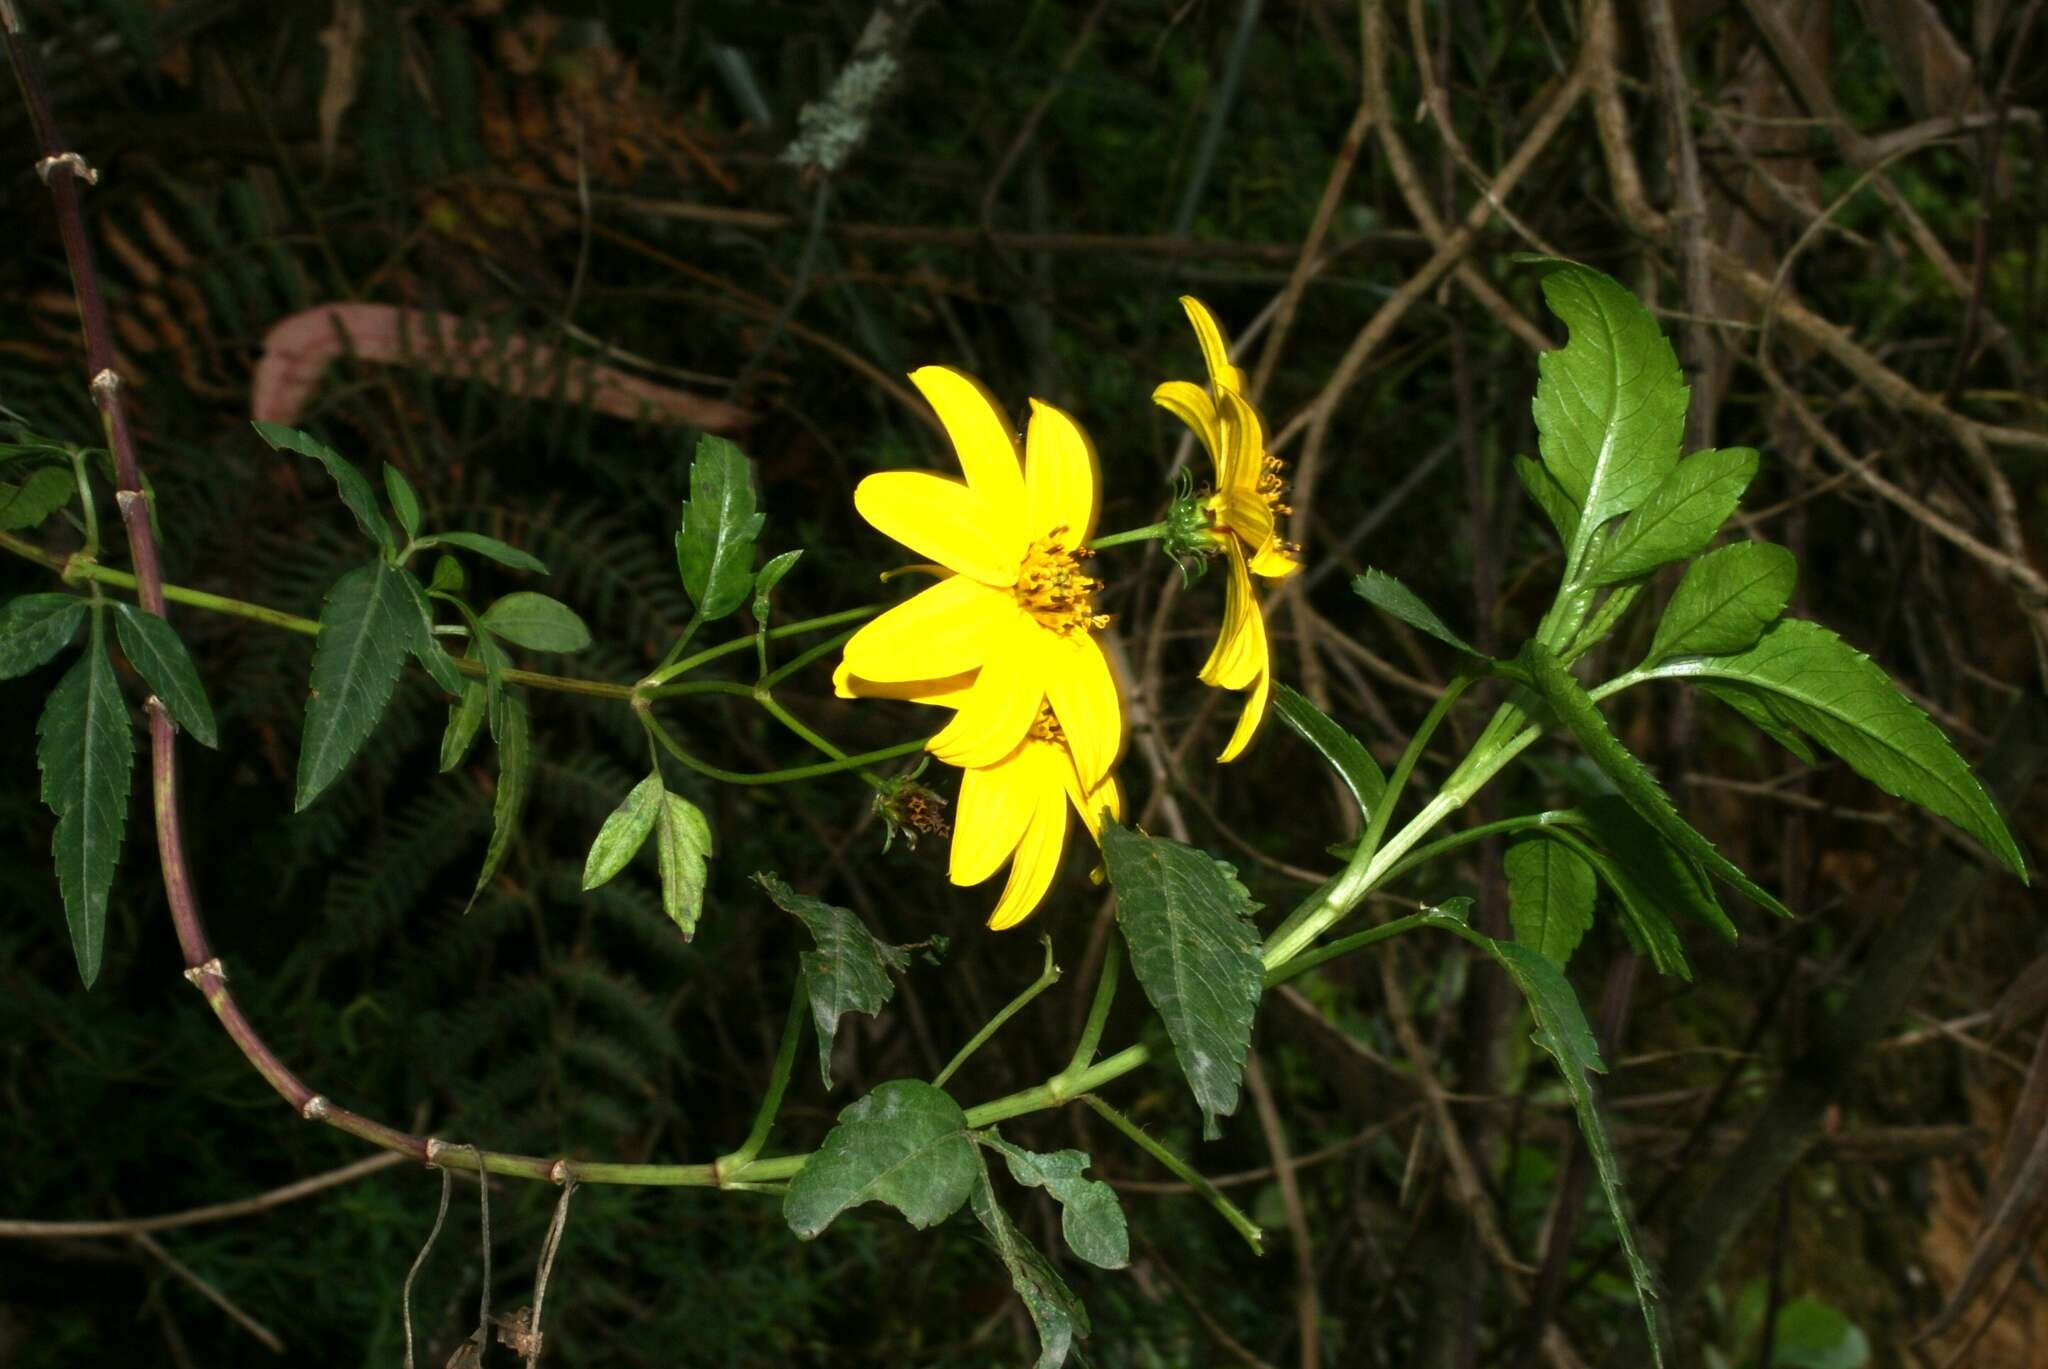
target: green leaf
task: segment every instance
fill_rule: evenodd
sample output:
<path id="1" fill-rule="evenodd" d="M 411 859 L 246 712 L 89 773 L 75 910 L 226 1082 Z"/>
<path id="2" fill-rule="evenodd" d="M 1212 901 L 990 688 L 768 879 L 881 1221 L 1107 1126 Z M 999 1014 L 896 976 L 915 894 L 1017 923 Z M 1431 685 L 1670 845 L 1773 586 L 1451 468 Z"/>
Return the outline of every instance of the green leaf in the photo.
<path id="1" fill-rule="evenodd" d="M 1273 707 L 1284 723 L 1324 757 L 1353 794 L 1365 818 L 1382 797 L 1387 782 L 1381 768 L 1360 741 L 1314 706 L 1308 699 L 1285 684 L 1276 682 L 1273 689 Z"/>
<path id="2" fill-rule="evenodd" d="M 1514 468 L 1526 491 L 1544 513 L 1567 548 L 1572 545 L 1577 533 L 1580 506 L 1541 462 L 1522 455 L 1513 457 Z"/>
<path id="3" fill-rule="evenodd" d="M 450 594 L 458 593 L 465 587 L 466 577 L 461 563 L 452 556 L 441 554 L 436 557 L 429 587 L 429 591 Z"/>
<path id="4" fill-rule="evenodd" d="M 978 1151 L 972 1157 L 975 1170 L 971 1198 L 972 1212 L 985 1230 L 1033 1321 L 1042 1349 L 1033 1369 L 1060 1369 L 1072 1352 L 1076 1338 L 1085 1338 L 1092 1330 L 1084 1305 L 1064 1282 L 1043 1254 L 1025 1238 L 996 1200 L 989 1172 Z"/>
<path id="5" fill-rule="evenodd" d="M 1721 655 L 1744 651 L 1754 643 L 1766 627 L 1783 613 L 1797 578 L 1797 560 L 1787 549 L 1766 543 L 1744 542 L 1717 549 L 1688 566 L 1661 619 L 1646 661 L 1653 664 L 1675 655 Z"/>
<path id="6" fill-rule="evenodd" d="M 876 1016 L 894 993 L 889 971 L 907 966 L 907 953 L 874 937 L 853 912 L 795 892 L 776 875 L 763 872 L 753 877 L 778 907 L 800 919 L 809 930 L 817 948 L 799 956 L 817 1037 L 819 1066 L 825 1088 L 831 1089 L 831 1055 L 840 1018 L 850 1011 Z"/>
<path id="7" fill-rule="evenodd" d="M 441 773 L 447 773 L 459 765 L 471 746 L 486 713 L 487 686 L 483 680 L 472 680 L 466 683 L 457 702 L 451 706 L 439 753 L 439 768 Z"/>
<path id="8" fill-rule="evenodd" d="M 899 1211 L 916 1228 L 925 1229 L 948 1217 L 967 1201 L 980 1165 L 962 1110 L 946 1093 L 921 1080 L 903 1079 L 886 1082 L 842 1111 L 836 1125 L 784 1194 L 783 1215 L 791 1230 L 802 1239 L 813 1239 L 844 1212 L 867 1202 L 881 1202 Z"/>
<path id="9" fill-rule="evenodd" d="M 501 867 L 517 831 L 519 818 L 529 791 L 534 764 L 529 717 L 522 697 L 517 691 L 506 690 L 501 728 L 494 733 L 500 765 L 493 805 L 493 830 L 486 849 L 485 859 L 464 913 L 473 907 Z"/>
<path id="10" fill-rule="evenodd" d="M 657 859 L 665 912 L 682 932 L 685 942 L 691 939 L 701 917 L 707 877 L 707 862 L 714 848 L 707 820 L 698 808 L 680 796 L 667 792 L 656 814 Z"/>
<path id="11" fill-rule="evenodd" d="M 583 650 L 591 644 L 591 635 L 580 617 L 566 605 L 548 596 L 530 591 L 517 591 L 497 600 L 482 614 L 480 622 L 492 633 L 502 639 L 532 650 L 571 653 Z"/>
<path id="12" fill-rule="evenodd" d="M 581 887 L 586 891 L 599 887 L 616 876 L 642 847 L 655 824 L 666 793 L 658 770 L 643 779 L 605 820 L 589 850 Z"/>
<path id="13" fill-rule="evenodd" d="M 418 497 L 405 477 L 396 467 L 387 462 L 382 469 L 387 495 L 407 540 L 417 539 L 421 523 L 421 511 Z"/>
<path id="14" fill-rule="evenodd" d="M 1432 609 L 1395 577 L 1373 568 L 1353 580 L 1353 590 L 1370 603 L 1402 621 L 1464 653 L 1484 659 L 1484 655 L 1449 629 Z"/>
<path id="15" fill-rule="evenodd" d="M 38 752 L 42 799 L 58 817 L 51 847 L 79 973 L 89 989 L 101 968 L 108 903 L 127 814 L 133 758 L 133 740 L 127 708 L 97 624 L 87 647 L 49 694 L 38 725 Z"/>
<path id="16" fill-rule="evenodd" d="M 1566 845 L 1535 836 L 1512 843 L 1505 852 L 1504 865 L 1510 901 L 1510 918 L 1517 942 L 1531 947 L 1559 966 L 1565 966 L 1591 923 L 1596 890 L 1594 870 Z"/>
<path id="17" fill-rule="evenodd" d="M 400 668 L 417 631 L 418 610 L 404 586 L 402 571 L 381 560 L 345 573 L 330 590 L 323 604 L 311 669 L 310 692 L 298 766 L 295 811 L 302 811 L 337 778 L 375 727 L 392 694 Z"/>
<path id="18" fill-rule="evenodd" d="M 1516 942 L 1491 941 L 1492 953 L 1526 998 L 1536 1025 L 1535 1042 L 1554 1058 L 1562 1074 L 1632 1276 L 1655 1365 L 1663 1363 L 1656 1277 L 1640 1247 L 1632 1211 L 1626 1195 L 1617 1149 L 1593 1090 L 1591 1074 L 1605 1071 L 1595 1040 L 1572 988 L 1556 965 L 1537 952 Z"/>
<path id="19" fill-rule="evenodd" d="M 1108 822 L 1100 839 L 1133 969 L 1174 1044 L 1176 1055 L 1204 1117 L 1205 1138 L 1220 1136 L 1216 1118 L 1235 1112 L 1256 1006 L 1264 985 L 1259 939 L 1251 920 L 1255 908 L 1231 867 L 1194 848 Z"/>
<path id="20" fill-rule="evenodd" d="M 512 568 L 543 574 L 547 573 L 546 565 L 537 558 L 494 537 L 466 531 L 437 533 L 417 540 L 417 545 L 422 548 L 450 546 L 473 552 Z"/>
<path id="21" fill-rule="evenodd" d="M 1630 870 L 1606 853 L 1586 844 L 1571 832 L 1545 827 L 1541 834 L 1576 853 L 1613 892 L 1615 910 L 1629 942 L 1638 954 L 1647 956 L 1658 972 L 1690 981 L 1693 973 L 1685 954 L 1683 937 L 1666 911 L 1658 889 L 1641 884 Z"/>
<path id="22" fill-rule="evenodd" d="M 1614 784 L 1633 809 L 1670 842 L 1720 880 L 1731 885 L 1761 907 L 1788 918 L 1791 912 L 1717 851 L 1709 840 L 1687 824 L 1643 764 L 1614 737 L 1597 705 L 1553 653 L 1534 640 L 1521 653 L 1535 687 L 1594 763 Z"/>
<path id="23" fill-rule="evenodd" d="M 164 619 L 145 612 L 133 604 L 115 603 L 115 624 L 123 653 L 180 726 L 201 744 L 214 749 L 218 744 L 216 721 L 196 668 L 178 635 Z"/>
<path id="24" fill-rule="evenodd" d="M 1672 909 L 1711 929 L 1730 942 L 1738 940 L 1739 931 L 1722 908 L 1710 882 L 1697 864 L 1663 837 L 1618 795 L 1586 799 L 1581 808 L 1589 830 L 1626 878 L 1640 906 L 1645 900 L 1656 905 L 1660 916 Z"/>
<path id="25" fill-rule="evenodd" d="M 425 589 L 409 570 L 399 569 L 400 584 L 416 609 L 416 623 L 408 645 L 409 651 L 443 692 L 458 699 L 466 691 L 467 682 L 433 631 L 433 610 Z"/>
<path id="26" fill-rule="evenodd" d="M 345 504 L 354 515 L 363 533 L 384 548 L 388 555 L 398 550 L 391 528 L 379 509 L 374 490 L 361 472 L 344 458 L 306 433 L 279 424 L 257 421 L 251 424 L 259 436 L 274 449 L 293 451 L 319 461 L 335 482 Z"/>
<path id="27" fill-rule="evenodd" d="M 36 527 L 78 494 L 76 473 L 68 467 L 48 466 L 34 472 L 20 485 L 0 482 L 0 531 L 16 531 Z"/>
<path id="28" fill-rule="evenodd" d="M 748 462 L 737 446 L 725 439 L 707 435 L 700 437 L 691 469 L 691 499 L 683 504 L 681 527 L 675 540 L 682 582 L 705 623 L 731 614 L 745 600 L 752 583 L 753 544 L 765 519 L 756 509 Z"/>
<path id="29" fill-rule="evenodd" d="M 71 642 L 85 614 L 88 600 L 77 596 L 59 593 L 38 593 L 15 597 L 0 606 L 0 679 L 16 678 L 46 663 Z"/>
<path id="30" fill-rule="evenodd" d="M 1603 597 L 1573 639 L 1567 659 L 1575 659 L 1607 636 L 1640 595 L 1645 585 L 1643 580 L 1616 586 Z"/>
<path id="31" fill-rule="evenodd" d="M 1574 263 L 1555 263 L 1541 284 L 1550 309 L 1569 329 L 1568 345 L 1538 358 L 1539 380 L 1533 408 L 1543 460 L 1565 494 L 1581 510 L 1571 545 L 1577 551 L 1601 524 L 1642 504 L 1676 465 L 1688 395 L 1674 352 L 1647 309 L 1628 291 L 1606 275 Z"/>
<path id="32" fill-rule="evenodd" d="M 991 1129 L 981 1137 L 984 1143 L 1004 1155 L 1011 1177 L 1022 1186 L 1044 1188 L 1062 1207 L 1062 1233 L 1076 1256 L 1103 1269 L 1121 1269 L 1129 1264 L 1128 1226 L 1114 1190 L 1106 1183 L 1081 1177 L 1092 1162 L 1085 1152 L 1069 1149 L 1042 1155 L 1013 1145 Z"/>
<path id="33" fill-rule="evenodd" d="M 1816 754 L 1803 736 L 1789 723 L 1778 715 L 1770 704 L 1771 694 L 1752 691 L 1742 686 L 1695 678 L 1693 682 L 1700 691 L 1741 715 L 1810 767 L 1818 763 Z"/>
<path id="34" fill-rule="evenodd" d="M 755 578 L 752 607 L 752 613 L 759 627 L 766 628 L 770 613 L 770 593 L 803 554 L 802 548 L 779 554 L 765 563 Z"/>
<path id="35" fill-rule="evenodd" d="M 1770 626 L 1752 648 L 1735 655 L 1690 657 L 1668 661 L 1654 670 L 1657 677 L 1716 682 L 1766 698 L 1771 714 L 1809 736 L 1889 794 L 1914 802 L 1970 833 L 2019 877 L 2026 879 L 2025 860 L 1995 805 L 1944 735 L 1889 679 L 1881 668 L 1820 624 L 1787 618 Z"/>
<path id="36" fill-rule="evenodd" d="M 1664 565 L 1690 558 L 1704 549 L 1733 512 L 1757 470 L 1759 457 L 1751 448 L 1700 451 L 1684 459 L 1658 485 L 1640 507 L 1618 526 L 1604 547 L 1597 567 L 1585 578 L 1588 584 L 1601 585 L 1632 579 Z"/>

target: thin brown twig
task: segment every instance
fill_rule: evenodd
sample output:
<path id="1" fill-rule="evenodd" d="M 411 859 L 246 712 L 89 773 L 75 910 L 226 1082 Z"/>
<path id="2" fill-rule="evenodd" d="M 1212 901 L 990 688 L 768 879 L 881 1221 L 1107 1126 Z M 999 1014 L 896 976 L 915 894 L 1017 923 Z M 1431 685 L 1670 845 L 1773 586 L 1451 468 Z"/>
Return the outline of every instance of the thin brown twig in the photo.
<path id="1" fill-rule="evenodd" d="M 151 1233 L 230 1220 L 265 1212 L 398 1165 L 408 1157 L 387 1150 L 332 1170 L 248 1198 L 151 1217 L 96 1221 L 0 1220 L 0 1238 L 39 1239 L 128 1236 L 140 1233 Z"/>
<path id="2" fill-rule="evenodd" d="M 1307 1217 L 1284 1126 L 1256 1050 L 1247 1057 L 1243 1080 L 1252 1097 L 1259 1126 L 1269 1152 L 1279 1187 L 1297 1265 L 1295 1304 L 1299 1361 L 1303 1369 L 1317 1369 L 1321 1362 L 1319 1330 L 1320 1316 L 1316 1263 Z"/>
<path id="3" fill-rule="evenodd" d="M 286 1349 L 281 1339 L 266 1326 L 244 1311 L 232 1300 L 195 1271 L 174 1256 L 146 1231 L 133 1231 L 127 1236 L 133 1243 L 160 1262 L 167 1270 L 188 1284 L 216 1306 L 241 1328 L 275 1354 L 283 1354 Z"/>

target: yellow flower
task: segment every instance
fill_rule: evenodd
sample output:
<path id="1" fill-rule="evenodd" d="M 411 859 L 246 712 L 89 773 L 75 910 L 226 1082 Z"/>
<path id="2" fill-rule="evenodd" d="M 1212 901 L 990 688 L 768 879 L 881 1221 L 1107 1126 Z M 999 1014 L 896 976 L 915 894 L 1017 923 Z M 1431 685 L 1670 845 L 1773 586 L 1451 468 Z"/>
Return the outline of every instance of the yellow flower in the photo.
<path id="1" fill-rule="evenodd" d="M 855 507 L 875 528 L 953 573 L 864 626 L 846 645 L 843 660 L 852 678 L 878 685 L 936 681 L 974 673 L 957 700 L 955 716 L 927 748 L 940 759 L 968 770 L 1008 761 L 1049 707 L 1086 789 L 1100 786 L 1122 746 L 1122 712 L 1116 683 L 1095 632 L 1109 621 L 1093 607 L 1098 582 L 1085 570 L 1097 510 L 1099 478 L 1092 444 L 1070 415 L 1034 399 L 1021 459 L 1009 419 L 974 379 L 946 367 L 924 367 L 909 376 L 935 409 L 956 450 L 966 481 L 924 472 L 889 471 L 866 477 L 855 490 Z"/>
<path id="2" fill-rule="evenodd" d="M 1162 384 L 1154 391 L 1154 401 L 1187 423 L 1210 452 L 1216 471 L 1216 490 L 1206 503 L 1211 523 L 1229 563 L 1224 621 L 1216 646 L 1198 676 L 1208 685 L 1251 694 L 1219 761 L 1230 762 L 1243 753 L 1263 721 L 1269 702 L 1271 678 L 1270 649 L 1251 575 L 1280 580 L 1301 570 L 1300 548 L 1280 538 L 1276 519 L 1292 512 L 1283 501 L 1282 463 L 1266 451 L 1263 421 L 1244 395 L 1245 376 L 1229 359 L 1227 338 L 1205 305 L 1189 295 L 1180 299 L 1197 333 L 1209 376 L 1210 388 L 1179 380 Z"/>
<path id="3" fill-rule="evenodd" d="M 1122 795 L 1114 778 L 1106 776 L 1091 786 L 1084 785 L 1072 751 L 1050 707 L 1043 706 L 1014 750 L 993 764 L 964 769 L 954 814 L 949 879 L 958 886 L 982 884 L 1008 861 L 1011 874 L 987 925 L 995 931 L 1015 926 L 1031 914 L 1044 897 L 1060 865 L 1069 824 L 1066 809 L 1071 805 L 1098 841 L 1104 809 L 1116 820 L 1122 816 Z M 843 662 L 834 675 L 835 692 L 842 697 L 889 697 L 959 709 L 976 686 L 972 674 L 944 680 L 891 684 L 857 678 Z"/>

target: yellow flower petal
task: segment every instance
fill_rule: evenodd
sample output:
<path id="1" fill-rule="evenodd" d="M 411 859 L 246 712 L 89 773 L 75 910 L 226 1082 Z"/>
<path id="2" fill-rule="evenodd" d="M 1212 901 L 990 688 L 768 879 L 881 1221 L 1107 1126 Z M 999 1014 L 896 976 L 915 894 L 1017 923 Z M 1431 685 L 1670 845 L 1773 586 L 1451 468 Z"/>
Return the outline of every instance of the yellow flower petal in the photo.
<path id="1" fill-rule="evenodd" d="M 1093 788 L 1113 767 L 1123 742 L 1121 701 L 1116 681 L 1101 645 L 1090 634 L 1078 633 L 1051 638 L 1043 677 L 1046 696 L 1062 730 L 1084 784 Z"/>
<path id="2" fill-rule="evenodd" d="M 1050 635 L 1019 612 L 1005 633 L 991 639 L 991 650 L 972 689 L 968 691 L 952 721 L 928 742 L 928 749 L 939 760 L 964 768 L 994 765 L 1015 750 L 1030 729 L 1045 698 L 1044 652 L 1037 639 Z"/>
<path id="3" fill-rule="evenodd" d="M 833 673 L 834 695 L 842 699 L 871 698 L 891 699 L 952 708 L 958 708 L 975 682 L 976 672 L 970 671 L 936 680 L 918 680 L 895 682 L 869 680 L 859 676 L 842 660 Z"/>
<path id="4" fill-rule="evenodd" d="M 1241 689 L 1248 687 L 1256 675 L 1269 669 L 1269 654 L 1263 620 L 1240 545 L 1233 538 L 1224 544 L 1229 566 L 1224 619 L 1215 648 L 1198 675 L 1203 682 L 1220 688 Z"/>
<path id="5" fill-rule="evenodd" d="M 1038 800 L 1031 787 L 1032 765 L 1020 759 L 963 772 L 956 806 L 949 869 L 950 882 L 964 887 L 988 880 L 1013 854 L 1023 839 Z"/>
<path id="6" fill-rule="evenodd" d="M 1250 695 L 1231 738 L 1217 759 L 1221 763 L 1228 763 L 1240 756 L 1249 745 L 1263 723 L 1268 710 L 1270 691 L 1270 673 L 1262 669 L 1253 682 Z"/>
<path id="7" fill-rule="evenodd" d="M 1259 482 L 1265 470 L 1266 449 L 1264 427 L 1256 409 L 1236 392 L 1219 388 L 1217 400 L 1223 452 L 1218 462 L 1218 489 L 1227 499 L 1250 499 L 1265 507 L 1258 494 Z M 1268 511 L 1267 523 L 1270 527 L 1271 515 Z"/>
<path id="8" fill-rule="evenodd" d="M 1195 432 L 1209 453 L 1220 479 L 1224 464 L 1223 438 L 1216 404 L 1206 389 L 1187 381 L 1169 381 L 1158 386 L 1153 393 L 1153 402 L 1171 412 Z"/>
<path id="9" fill-rule="evenodd" d="M 1024 508 L 1022 476 L 1014 429 L 1000 405 L 977 380 L 961 372 L 942 366 L 925 366 L 908 376 L 931 404 L 952 442 L 969 486 L 994 509 L 1014 519 Z"/>
<path id="10" fill-rule="evenodd" d="M 1067 800 L 1058 778 L 1049 773 L 1050 767 L 1038 766 L 1039 778 L 1050 780 L 1050 787 L 1034 781 L 1034 809 L 1011 864 L 1009 880 L 988 923 L 990 930 L 1004 930 L 1024 920 L 1038 907 L 1056 874 L 1062 857 L 1067 826 Z M 1046 749 L 1027 746 L 1026 753 Z"/>
<path id="11" fill-rule="evenodd" d="M 1104 810 L 1113 820 L 1122 821 L 1123 801 L 1120 787 L 1113 775 L 1106 777 L 1090 790 L 1084 791 L 1078 774 L 1070 759 L 1063 769 L 1062 777 L 1069 800 L 1084 822 L 1091 836 L 1099 842 Z"/>
<path id="12" fill-rule="evenodd" d="M 1250 558 L 1249 567 L 1252 574 L 1271 579 L 1284 579 L 1303 570 L 1302 563 L 1295 554 L 1282 549 L 1278 538 L 1274 537 L 1258 549 Z"/>
<path id="13" fill-rule="evenodd" d="M 1228 339 L 1207 306 L 1193 296 L 1181 296 L 1180 301 L 1196 331 L 1211 382 L 1220 391 L 1243 392 L 1246 383 L 1243 372 L 1230 362 Z"/>
<path id="14" fill-rule="evenodd" d="M 1067 548 L 1079 548 L 1092 536 L 1099 499 L 1100 473 L 1092 441 L 1069 414 L 1034 398 L 1025 444 L 1026 530 L 1033 539 L 1049 536 L 1054 529 L 1065 529 L 1059 543 Z"/>
<path id="15" fill-rule="evenodd" d="M 1255 550 L 1271 544 L 1276 538 L 1273 511 L 1254 494 L 1232 489 L 1219 496 L 1221 519 L 1248 550 Z"/>
<path id="16" fill-rule="evenodd" d="M 843 658 L 850 675 L 879 683 L 939 680 L 978 668 L 989 655 L 996 638 L 1023 615 L 1008 590 L 993 589 L 967 576 L 954 576 L 933 585 L 867 624 L 847 642 Z"/>
<path id="17" fill-rule="evenodd" d="M 857 510 L 876 529 L 913 550 L 957 572 L 998 588 L 1014 585 L 1025 544 L 1014 503 L 1000 512 L 975 491 L 958 481 L 926 472 L 892 471 L 869 475 L 856 486 L 854 500 Z"/>

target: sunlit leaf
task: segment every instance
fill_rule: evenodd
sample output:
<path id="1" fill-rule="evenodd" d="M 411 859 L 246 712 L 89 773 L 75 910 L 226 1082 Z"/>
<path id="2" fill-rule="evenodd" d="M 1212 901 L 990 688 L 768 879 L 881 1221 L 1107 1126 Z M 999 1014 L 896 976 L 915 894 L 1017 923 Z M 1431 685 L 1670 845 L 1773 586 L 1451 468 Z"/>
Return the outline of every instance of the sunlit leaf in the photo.
<path id="1" fill-rule="evenodd" d="M 108 901 L 126 820 L 133 760 L 133 737 L 126 705 L 97 624 L 86 648 L 48 696 L 37 729 L 42 799 L 59 818 L 53 835 L 52 852 L 78 969 L 87 988 L 95 982 L 102 962 Z"/>
<path id="2" fill-rule="evenodd" d="M 981 1164 L 962 1110 L 946 1093 L 918 1079 L 899 1079 L 882 1084 L 840 1113 L 838 1123 L 784 1193 L 784 1220 L 801 1239 L 813 1239 L 848 1209 L 870 1202 L 881 1202 L 899 1211 L 914 1227 L 925 1229 L 948 1217 L 966 1202 Z"/>
<path id="3" fill-rule="evenodd" d="M 1723 697 L 1737 689 L 1765 698 L 1772 716 L 1800 730 L 1887 792 L 1924 807 L 1970 833 L 2016 874 L 2025 879 L 2025 860 L 1995 804 L 1940 730 L 1890 680 L 1881 668 L 1820 624 L 1786 618 L 1767 628 L 1753 647 L 1734 655 L 1685 657 L 1667 661 L 1655 670 L 1656 676 L 1716 682 L 1725 686 Z"/>
<path id="4" fill-rule="evenodd" d="M 577 614 L 566 605 L 548 596 L 530 591 L 517 591 L 496 600 L 481 616 L 481 622 L 491 633 L 509 642 L 532 650 L 571 653 L 583 650 L 591 644 L 590 631 Z"/>
<path id="5" fill-rule="evenodd" d="M 1362 817 L 1368 817 L 1384 793 L 1386 778 L 1378 764 L 1358 739 L 1323 713 L 1304 696 L 1283 683 L 1273 685 L 1273 709 L 1285 724 L 1324 757 L 1349 789 L 1360 807 Z"/>
<path id="6" fill-rule="evenodd" d="M 832 1051 L 840 1019 L 849 1011 L 877 1015 L 894 994 L 890 969 L 902 969 L 908 962 L 907 953 L 874 937 L 851 910 L 796 893 L 775 874 L 757 873 L 754 878 L 778 907 L 800 919 L 809 930 L 817 949 L 800 954 L 800 962 L 816 1032 L 821 1079 L 828 1091 L 832 1084 L 830 1069 Z"/>
<path id="7" fill-rule="evenodd" d="M 402 581 L 403 572 L 381 560 L 345 573 L 329 591 L 322 608 L 312 664 L 310 690 L 298 765 L 295 810 L 304 810 L 342 772 L 375 727 L 391 697 L 400 668 L 417 634 L 418 610 Z"/>
<path id="8" fill-rule="evenodd" d="M 1231 867 L 1196 849 L 1111 823 L 1103 826 L 1102 848 L 1133 970 L 1166 1027 L 1179 1062 L 1203 1114 L 1206 1137 L 1221 1135 L 1216 1119 L 1235 1112 L 1256 1006 L 1264 985 L 1259 940 L 1251 919 L 1255 908 Z"/>
<path id="9" fill-rule="evenodd" d="M 216 748 L 218 740 L 215 718 L 197 670 L 181 640 L 165 620 L 122 601 L 115 605 L 115 623 L 122 651 L 181 728 L 203 745 Z"/>
<path id="10" fill-rule="evenodd" d="M 736 445 L 722 438 L 706 435 L 700 438 L 690 471 L 691 498 L 683 504 L 681 527 L 676 538 L 678 564 L 683 583 L 703 621 L 711 622 L 729 615 L 744 602 L 753 583 L 754 544 L 765 518 L 758 513 L 747 460 Z"/>
<path id="11" fill-rule="evenodd" d="M 1513 460 L 1515 470 L 1525 489 L 1550 522 L 1564 544 L 1569 547 L 1576 537 L 1579 520 L 1579 504 L 1541 462 L 1518 454 Z"/>
<path id="12" fill-rule="evenodd" d="M 752 612 L 757 625 L 766 628 L 770 615 L 770 595 L 778 583 L 803 555 L 802 548 L 785 552 L 769 559 L 755 576 L 752 606 Z"/>
<path id="13" fill-rule="evenodd" d="M 1797 579 L 1797 560 L 1788 550 L 1768 543 L 1744 542 L 1721 548 L 1689 564 L 1660 621 L 1647 660 L 1651 664 L 1675 655 L 1722 655 L 1746 650 L 1784 610 Z"/>
<path id="14" fill-rule="evenodd" d="M 1587 583 L 1598 585 L 1631 580 L 1663 565 L 1688 559 L 1706 548 L 1734 510 L 1757 470 L 1759 455 L 1749 448 L 1700 451 L 1684 459 L 1659 483 L 1642 505 L 1615 528 L 1603 547 L 1598 565 L 1587 577 Z"/>
<path id="15" fill-rule="evenodd" d="M 587 891 L 601 886 L 617 875 L 641 848 L 654 827 L 665 793 L 660 773 L 650 774 L 634 787 L 603 823 L 588 852 L 581 887 Z"/>
<path id="16" fill-rule="evenodd" d="M 664 911 L 680 929 L 686 941 L 692 938 L 702 913 L 708 861 L 713 849 L 711 832 L 704 814 L 692 803 L 678 795 L 667 792 L 656 814 L 655 829 L 658 871 L 662 888 Z"/>

